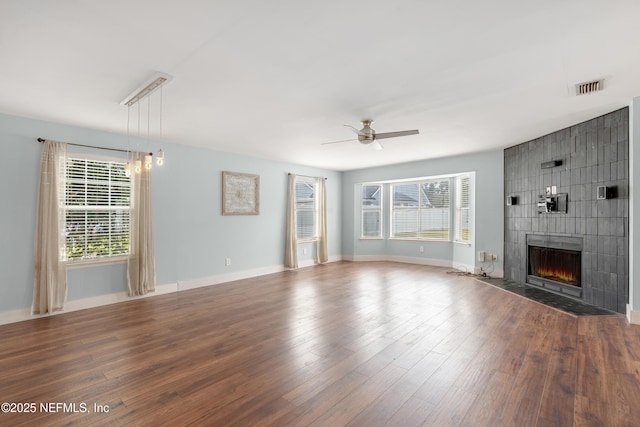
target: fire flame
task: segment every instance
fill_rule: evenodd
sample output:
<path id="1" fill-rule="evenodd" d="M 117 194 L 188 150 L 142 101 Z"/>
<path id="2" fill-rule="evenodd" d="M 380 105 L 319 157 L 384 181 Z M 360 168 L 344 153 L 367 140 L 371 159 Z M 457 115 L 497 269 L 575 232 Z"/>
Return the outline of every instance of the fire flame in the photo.
<path id="1" fill-rule="evenodd" d="M 565 271 L 557 269 L 541 269 L 536 270 L 536 275 L 540 277 L 570 284 L 576 284 L 578 280 L 576 276 L 570 272 Z"/>

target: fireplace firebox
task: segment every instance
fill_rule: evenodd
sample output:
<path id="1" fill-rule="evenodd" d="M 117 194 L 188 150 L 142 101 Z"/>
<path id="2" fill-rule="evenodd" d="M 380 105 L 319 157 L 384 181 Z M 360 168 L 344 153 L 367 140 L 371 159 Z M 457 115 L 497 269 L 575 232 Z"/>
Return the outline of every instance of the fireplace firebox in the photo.
<path id="1" fill-rule="evenodd" d="M 568 236 L 540 235 L 528 234 L 527 239 L 527 284 L 545 289 L 549 291 L 562 294 L 576 298 L 582 298 L 581 274 L 582 266 L 582 238 Z"/>

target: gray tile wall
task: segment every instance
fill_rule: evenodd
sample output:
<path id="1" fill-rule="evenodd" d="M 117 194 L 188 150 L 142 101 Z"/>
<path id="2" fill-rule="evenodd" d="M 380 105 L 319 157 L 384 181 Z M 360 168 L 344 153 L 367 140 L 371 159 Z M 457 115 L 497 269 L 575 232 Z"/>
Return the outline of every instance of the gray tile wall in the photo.
<path id="1" fill-rule="evenodd" d="M 526 237 L 527 233 L 575 236 L 583 237 L 582 287 L 585 302 L 622 313 L 626 311 L 628 299 L 629 264 L 628 248 L 629 204 L 629 115 L 628 107 L 528 142 L 505 149 L 505 196 L 516 196 L 518 200 L 516 206 L 505 206 L 505 277 L 524 283 L 526 276 Z M 545 187 L 557 186 L 558 193 L 568 193 L 568 213 L 537 214 L 537 197 L 545 192 Z M 597 188 L 600 184 L 617 188 L 617 198 L 597 200 Z M 562 166 L 542 170 L 541 163 L 552 160 L 562 160 Z"/>

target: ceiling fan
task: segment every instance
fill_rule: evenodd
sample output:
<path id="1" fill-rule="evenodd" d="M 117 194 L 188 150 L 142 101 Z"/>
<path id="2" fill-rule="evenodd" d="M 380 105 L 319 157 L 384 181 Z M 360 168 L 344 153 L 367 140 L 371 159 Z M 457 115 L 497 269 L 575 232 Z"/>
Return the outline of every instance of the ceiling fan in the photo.
<path id="1" fill-rule="evenodd" d="M 357 139 L 362 144 L 369 145 L 376 150 L 380 150 L 384 148 L 377 140 L 382 139 L 419 134 L 418 129 L 401 131 L 381 133 L 376 133 L 374 129 L 371 128 L 372 119 L 363 119 L 361 122 L 363 126 L 362 130 L 349 125 L 343 125 L 350 128 L 357 134 Z M 332 144 L 351 141 L 355 141 L 356 139 L 347 139 L 349 140 L 344 140 L 322 143 L 324 145 Z"/>

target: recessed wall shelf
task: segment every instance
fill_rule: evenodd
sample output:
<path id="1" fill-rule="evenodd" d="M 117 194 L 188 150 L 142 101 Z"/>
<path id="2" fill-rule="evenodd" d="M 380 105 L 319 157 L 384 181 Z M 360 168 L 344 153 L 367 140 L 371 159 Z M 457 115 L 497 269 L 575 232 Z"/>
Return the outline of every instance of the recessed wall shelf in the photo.
<path id="1" fill-rule="evenodd" d="M 561 166 L 563 162 L 562 160 L 554 160 L 550 161 L 541 163 L 541 168 L 544 169 L 552 168 L 554 167 Z"/>

